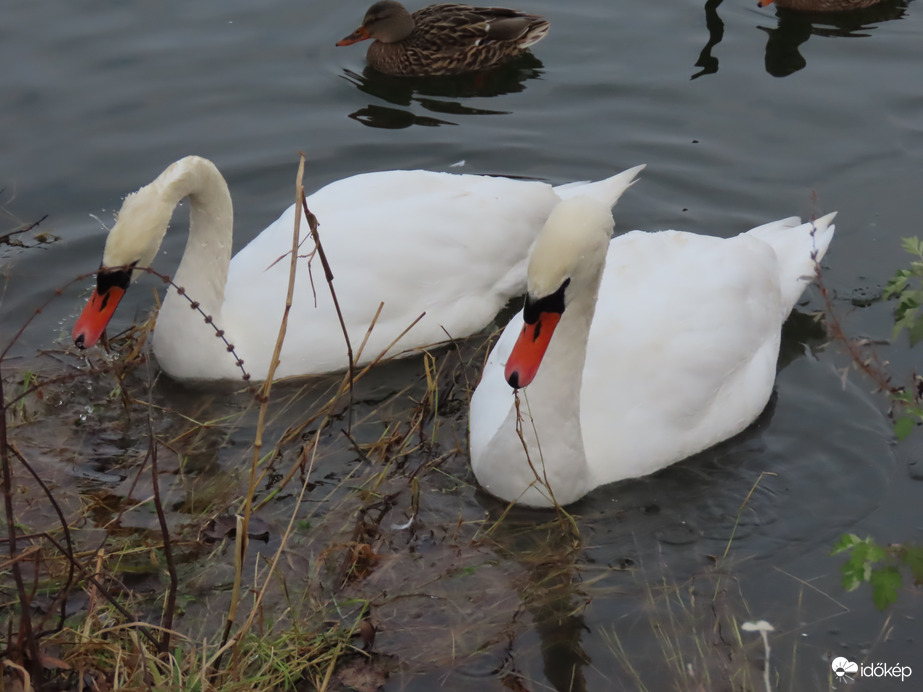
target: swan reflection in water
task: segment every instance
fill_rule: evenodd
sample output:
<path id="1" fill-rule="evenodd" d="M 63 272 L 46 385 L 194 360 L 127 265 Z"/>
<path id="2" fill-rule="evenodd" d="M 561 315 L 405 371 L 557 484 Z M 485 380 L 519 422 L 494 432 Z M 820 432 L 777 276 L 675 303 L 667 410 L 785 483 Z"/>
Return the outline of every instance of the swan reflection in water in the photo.
<path id="1" fill-rule="evenodd" d="M 432 113 L 457 116 L 484 115 L 506 115 L 508 111 L 472 107 L 464 104 L 465 99 L 497 96 L 525 91 L 527 80 L 539 77 L 543 72 L 543 63 L 531 53 L 526 53 L 513 61 L 489 70 L 453 76 L 429 77 L 398 77 L 384 74 L 366 66 L 361 74 L 347 69 L 340 76 L 361 91 L 398 107 L 371 104 L 348 115 L 349 117 L 371 127 L 399 129 L 414 125 L 429 126 L 452 125 L 459 124 L 440 117 L 417 114 L 411 108 L 415 103 Z"/>
<path id="2" fill-rule="evenodd" d="M 873 6 L 857 9 L 845 9 L 841 11 L 809 11 L 789 9 L 773 5 L 778 22 L 774 28 L 759 26 L 768 36 L 765 54 L 765 69 L 771 76 L 784 77 L 804 68 L 807 63 L 798 48 L 813 35 L 833 37 L 857 38 L 870 36 L 878 23 L 904 18 L 910 0 L 886 0 Z M 723 38 L 724 24 L 717 12 L 723 0 L 707 0 L 704 7 L 709 38 L 702 50 L 695 65 L 701 68 L 691 79 L 718 72 L 718 58 L 712 55 L 712 50 Z"/>

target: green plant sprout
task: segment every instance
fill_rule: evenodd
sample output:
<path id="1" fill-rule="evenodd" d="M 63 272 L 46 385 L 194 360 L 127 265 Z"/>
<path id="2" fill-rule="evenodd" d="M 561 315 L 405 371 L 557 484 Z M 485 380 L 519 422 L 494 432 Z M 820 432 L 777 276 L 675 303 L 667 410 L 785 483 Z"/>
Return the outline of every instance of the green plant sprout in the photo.
<path id="1" fill-rule="evenodd" d="M 872 587 L 873 601 L 878 609 L 883 609 L 896 602 L 898 590 L 903 586 L 902 568 L 909 570 L 915 584 L 923 584 L 923 546 L 908 544 L 894 544 L 882 546 L 870 537 L 863 539 L 854 534 L 844 534 L 830 551 L 832 556 L 849 550 L 849 559 L 841 567 L 843 588 L 847 591 L 854 591 L 862 584 L 867 582 Z"/>
<path id="2" fill-rule="evenodd" d="M 892 339 L 896 340 L 903 331 L 907 331 L 911 347 L 915 346 L 923 337 L 923 315 L 920 310 L 923 305 L 923 242 L 917 237 L 902 238 L 902 246 L 905 251 L 914 257 L 908 268 L 898 270 L 888 283 L 883 294 L 884 299 L 897 299 L 897 304 L 894 310 L 894 324 Z M 903 414 L 896 416 L 894 431 L 899 441 L 905 439 L 915 427 L 923 423 L 923 401 L 921 401 L 921 385 L 923 381 L 915 377 L 914 386 L 910 389 L 901 389 L 892 394 L 893 401 L 900 406 Z"/>
<path id="3" fill-rule="evenodd" d="M 908 331 L 911 347 L 923 339 L 923 320 L 919 311 L 923 305 L 923 241 L 916 237 L 902 238 L 901 244 L 904 250 L 915 257 L 908 268 L 898 270 L 888 283 L 883 294 L 884 299 L 898 298 L 898 304 L 895 308 L 895 323 L 892 337 L 896 339 L 904 329 Z"/>

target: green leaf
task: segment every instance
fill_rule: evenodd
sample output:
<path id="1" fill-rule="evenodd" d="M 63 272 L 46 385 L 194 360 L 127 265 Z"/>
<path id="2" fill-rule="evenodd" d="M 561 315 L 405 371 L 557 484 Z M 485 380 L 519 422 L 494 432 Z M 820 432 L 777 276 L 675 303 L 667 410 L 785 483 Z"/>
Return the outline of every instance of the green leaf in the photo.
<path id="1" fill-rule="evenodd" d="M 902 556 L 902 560 L 910 569 L 916 584 L 923 584 L 923 546 L 912 545 L 904 547 L 904 552 Z"/>
<path id="2" fill-rule="evenodd" d="M 830 554 L 835 555 L 844 551 L 849 550 L 858 544 L 864 542 L 855 534 L 850 533 L 848 534 L 843 534 L 834 545 Z"/>
<path id="3" fill-rule="evenodd" d="M 902 581 L 900 573 L 897 567 L 890 566 L 873 570 L 869 580 L 873 590 L 873 600 L 877 608 L 881 610 L 896 602 L 897 598 L 897 593 L 902 585 Z"/>
<path id="4" fill-rule="evenodd" d="M 908 253 L 918 255 L 923 254 L 923 243 L 918 237 L 914 236 L 912 237 L 906 237 L 901 239 L 902 248 Z"/>
<path id="5" fill-rule="evenodd" d="M 887 552 L 885 548 L 879 545 L 872 539 L 868 538 L 866 541 L 868 548 L 866 559 L 869 561 L 874 563 L 883 561 L 887 556 Z"/>
<path id="6" fill-rule="evenodd" d="M 851 592 L 857 589 L 859 585 L 865 581 L 864 571 L 861 564 L 855 566 L 852 562 L 848 562 L 841 566 L 842 580 L 842 586 L 845 591 Z"/>
<path id="7" fill-rule="evenodd" d="M 904 306 L 905 310 L 917 310 L 923 302 L 923 289 L 915 289 L 905 290 L 900 299 L 900 305 Z"/>
<path id="8" fill-rule="evenodd" d="M 918 318 L 909 329 L 909 338 L 911 347 L 913 347 L 923 339 L 923 319 Z"/>
<path id="9" fill-rule="evenodd" d="M 898 441 L 902 441 L 912 432 L 916 425 L 916 422 L 912 417 L 905 416 L 898 419 L 894 425 L 894 433 Z"/>
<path id="10" fill-rule="evenodd" d="M 893 277 L 889 280 L 883 293 L 883 298 L 888 299 L 899 296 L 907 286 L 911 274 L 910 270 L 904 269 L 897 271 Z"/>
<path id="11" fill-rule="evenodd" d="M 873 563 L 878 562 L 884 559 L 886 554 L 885 550 L 881 547 L 871 538 L 867 538 L 854 545 L 849 561 L 857 564 L 862 563 Z"/>
<path id="12" fill-rule="evenodd" d="M 892 335 L 892 339 L 896 340 L 900 334 L 905 329 L 912 330 L 917 319 L 916 312 L 916 308 L 904 310 L 899 306 L 895 311 L 895 324 Z"/>
<path id="13" fill-rule="evenodd" d="M 902 389 L 894 392 L 891 395 L 894 400 L 909 405 L 913 404 L 913 398 L 912 394 Z"/>

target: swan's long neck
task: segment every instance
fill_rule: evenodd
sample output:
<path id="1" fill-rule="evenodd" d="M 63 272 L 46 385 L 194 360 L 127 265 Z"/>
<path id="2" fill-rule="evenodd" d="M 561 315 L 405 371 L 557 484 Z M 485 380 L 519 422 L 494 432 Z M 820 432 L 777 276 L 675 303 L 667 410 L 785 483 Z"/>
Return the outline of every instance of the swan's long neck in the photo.
<path id="1" fill-rule="evenodd" d="M 573 298 L 563 314 L 543 359 L 539 371 L 530 385 L 521 391 L 522 429 L 532 463 L 539 475 L 546 477 L 556 502 L 565 505 L 586 493 L 589 476 L 589 469 L 586 462 L 580 419 L 580 400 L 589 333 L 594 313 L 601 274 L 598 278 Z"/>
<path id="2" fill-rule="evenodd" d="M 227 332 L 227 338 L 232 344 L 245 335 L 235 334 L 235 325 L 229 325 L 222 315 L 232 247 L 233 209 L 227 185 L 217 168 L 208 160 L 192 156 L 172 164 L 154 181 L 126 200 L 119 217 L 130 216 L 147 225 L 150 247 L 139 267 L 152 260 L 175 208 L 184 199 L 189 199 L 189 233 L 183 257 L 173 279 L 175 285 L 182 287 L 185 295 L 180 295 L 172 286 L 168 291 L 158 316 L 154 337 L 154 352 L 162 368 L 173 376 L 183 378 L 204 378 L 233 377 L 237 372 L 234 358 L 221 340 L 215 337 L 215 328 L 206 323 L 201 313 L 191 308 L 190 301 L 195 301 L 217 328 Z M 245 357 L 241 345 L 237 342 L 237 357 Z M 126 205 L 131 205 L 131 214 L 127 214 Z"/>
<path id="3" fill-rule="evenodd" d="M 200 303 L 204 311 L 218 320 L 223 303 L 232 247 L 233 223 L 233 210 L 231 198 L 226 182 L 212 162 L 198 157 L 187 157 L 170 166 L 150 185 L 158 187 L 164 202 L 172 208 L 176 207 L 184 198 L 188 198 L 190 214 L 189 234 L 183 256 L 174 278 L 174 283 L 184 288 L 190 298 Z M 186 301 L 171 289 L 165 301 L 164 310 L 168 309 L 167 303 L 177 300 Z"/>

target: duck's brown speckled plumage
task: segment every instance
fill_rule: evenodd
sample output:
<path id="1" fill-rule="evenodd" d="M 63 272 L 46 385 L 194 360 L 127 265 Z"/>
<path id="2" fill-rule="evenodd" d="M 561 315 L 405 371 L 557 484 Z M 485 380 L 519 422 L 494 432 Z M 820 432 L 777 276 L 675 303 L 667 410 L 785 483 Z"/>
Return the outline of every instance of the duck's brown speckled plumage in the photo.
<path id="1" fill-rule="evenodd" d="M 359 30 L 337 44 L 344 45 L 366 38 L 376 38 L 367 53 L 367 63 L 378 71 L 393 75 L 408 76 L 448 75 L 481 70 L 514 58 L 529 46 L 542 39 L 548 31 L 549 23 L 545 18 L 505 8 L 475 7 L 458 4 L 433 5 L 419 10 L 410 15 L 399 3 L 387 0 L 374 4 L 369 10 Z M 396 23 L 404 20 L 408 33 L 395 41 L 392 34 L 401 35 L 401 31 L 394 31 Z"/>
<path id="2" fill-rule="evenodd" d="M 779 7 L 785 9 L 790 9 L 806 11 L 843 11 L 855 9 L 860 9 L 881 3 L 883 0 L 762 0 L 758 3 L 762 8 L 773 3 Z"/>

